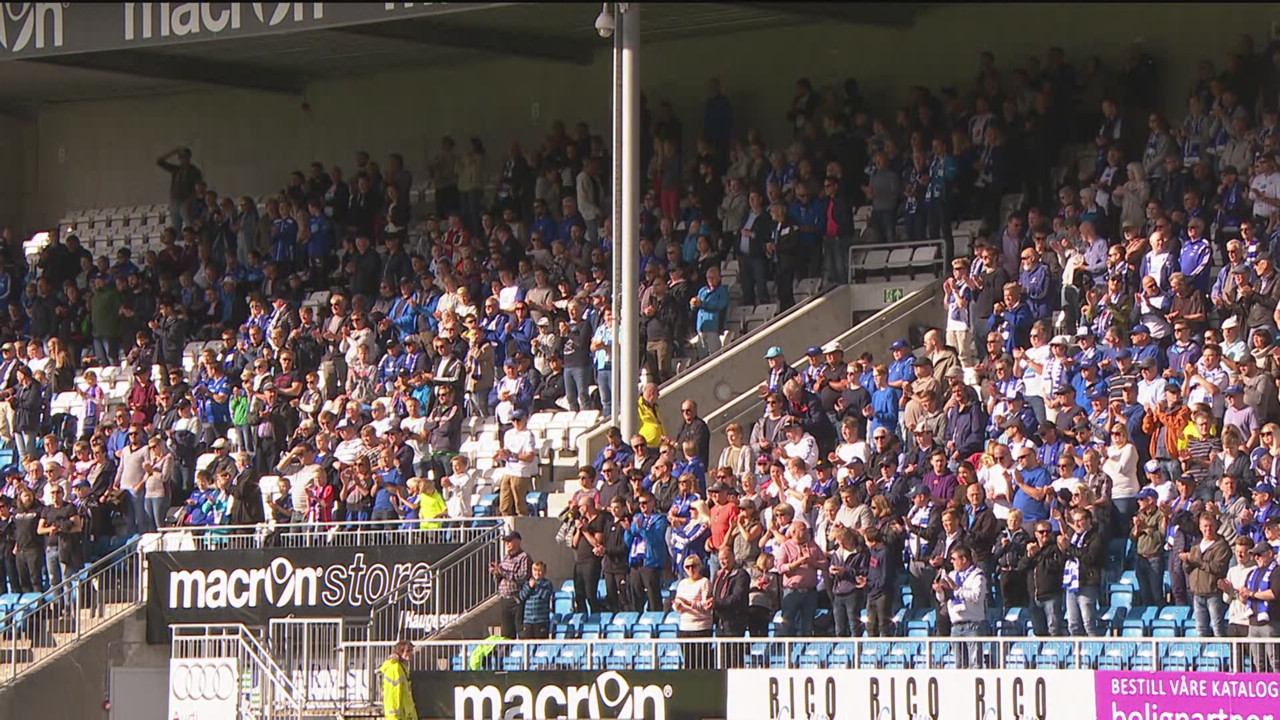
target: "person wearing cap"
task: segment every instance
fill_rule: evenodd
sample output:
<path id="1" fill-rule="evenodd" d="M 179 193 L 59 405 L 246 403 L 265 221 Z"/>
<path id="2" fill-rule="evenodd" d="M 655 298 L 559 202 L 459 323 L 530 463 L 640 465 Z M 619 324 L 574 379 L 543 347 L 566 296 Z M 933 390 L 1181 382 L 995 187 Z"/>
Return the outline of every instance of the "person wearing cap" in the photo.
<path id="1" fill-rule="evenodd" d="M 1144 487 L 1137 494 L 1138 512 L 1134 515 L 1129 530 L 1129 536 L 1136 545 L 1137 560 L 1135 566 L 1138 588 L 1135 604 L 1154 607 L 1164 605 L 1163 577 L 1165 566 L 1165 539 L 1167 528 L 1167 518 L 1158 505 L 1158 493 L 1150 487 Z"/>
<path id="2" fill-rule="evenodd" d="M 1274 257 L 1262 255 L 1253 261 L 1251 271 L 1236 276 L 1237 289 L 1236 304 L 1232 309 L 1243 318 L 1243 326 L 1250 329 L 1250 334 L 1263 327 L 1275 327 L 1275 305 L 1280 287 L 1280 274 L 1276 270 Z"/>
<path id="3" fill-rule="evenodd" d="M 1139 374 L 1136 384 L 1136 402 L 1143 406 L 1155 404 L 1163 400 L 1165 387 L 1170 383 L 1161 375 L 1158 362 L 1155 358 L 1147 357 L 1136 363 Z"/>
<path id="4" fill-rule="evenodd" d="M 1224 364 L 1232 371 L 1236 370 L 1237 364 L 1243 356 L 1249 353 L 1244 334 L 1241 332 L 1239 319 L 1234 315 L 1224 319 L 1221 323 L 1222 327 L 1220 349 Z M 1270 324 L 1270 317 L 1268 317 L 1265 324 Z"/>
<path id="5" fill-rule="evenodd" d="M 501 636 L 508 639 L 518 638 L 517 628 L 522 615 L 521 592 L 532 576 L 531 559 L 528 554 L 522 547 L 522 535 L 516 531 L 510 531 L 503 537 L 505 554 L 501 561 L 492 561 L 489 566 L 490 573 L 497 579 L 501 611 Z"/>
<path id="6" fill-rule="evenodd" d="M 1268 522 L 1274 519 L 1280 518 L 1280 505 L 1275 500 L 1276 486 L 1260 481 L 1252 489 L 1253 508 L 1246 514 L 1242 518 L 1240 533 L 1249 536 L 1257 543 L 1266 543 L 1265 527 Z"/>
<path id="7" fill-rule="evenodd" d="M 503 476 L 499 484 L 500 512 L 503 516 L 528 515 L 528 506 L 525 499 L 531 489 L 532 480 L 538 475 L 538 453 L 535 435 L 527 429 L 528 411 L 518 408 L 511 412 L 512 427 L 504 433 L 501 447 L 494 457 L 495 462 L 504 464 Z"/>
<path id="8" fill-rule="evenodd" d="M 1143 361 L 1149 359 L 1154 360 L 1158 366 L 1162 359 L 1159 346 L 1153 340 L 1150 328 L 1145 324 L 1140 323 L 1130 328 L 1131 353 L 1135 364 L 1140 366 Z"/>
<path id="9" fill-rule="evenodd" d="M 810 346 L 806 352 L 806 356 L 809 363 L 800 373 L 801 380 L 806 390 L 817 393 L 819 389 L 818 383 L 825 374 L 827 367 L 821 346 Z"/>
<path id="10" fill-rule="evenodd" d="M 1181 464 L 1177 459 L 1181 453 L 1180 442 L 1187 427 L 1191 422 L 1192 413 L 1189 407 L 1182 402 L 1181 390 L 1175 385 L 1171 384 L 1166 387 L 1164 400 L 1159 404 L 1146 406 L 1142 421 L 1142 431 L 1151 438 L 1150 454 L 1171 477 L 1181 476 Z"/>
<path id="11" fill-rule="evenodd" d="M 825 409 L 829 412 L 838 412 L 835 406 L 839 397 L 849 386 L 847 371 L 847 366 L 843 358 L 845 353 L 838 343 L 830 342 L 820 348 L 825 360 L 822 373 L 815 381 L 813 391 L 818 394 Z"/>
<path id="12" fill-rule="evenodd" d="M 782 348 L 778 346 L 770 346 L 764 356 L 769 368 L 769 372 L 766 381 L 760 385 L 760 394 L 763 398 L 770 393 L 780 392 L 785 383 L 795 377 L 797 373 L 786 360 Z"/>
<path id="13" fill-rule="evenodd" d="M 1204 237 L 1205 221 L 1198 217 L 1191 217 L 1186 225 L 1178 263 L 1180 271 L 1200 293 L 1207 294 L 1210 290 L 1211 283 L 1212 253 L 1208 240 Z"/>
<path id="14" fill-rule="evenodd" d="M 1250 611 L 1248 637 L 1274 640 L 1280 636 L 1280 576 L 1277 572 L 1276 550 L 1266 541 L 1255 543 L 1250 552 L 1256 565 L 1236 593 L 1237 597 L 1246 604 Z M 1263 644 L 1250 644 L 1249 650 L 1254 672 L 1280 672 L 1280 643 L 1272 642 Z"/>
<path id="15" fill-rule="evenodd" d="M 1248 448 L 1256 447 L 1260 438 L 1261 424 L 1258 419 L 1255 408 L 1246 404 L 1244 386 L 1237 384 L 1226 387 L 1227 405 L 1222 421 L 1222 427 L 1233 426 L 1240 431 L 1243 444 Z"/>
<path id="16" fill-rule="evenodd" d="M 911 383 L 916 379 L 915 363 L 917 359 L 912 352 L 911 346 L 906 340 L 900 339 L 891 343 L 890 350 L 894 361 L 888 365 L 888 385 L 899 390 L 904 395 L 909 395 Z"/>
<path id="17" fill-rule="evenodd" d="M 929 488 L 920 483 L 909 490 L 910 505 L 904 518 L 903 529 L 908 533 L 905 540 L 908 562 L 908 571 L 913 592 L 913 597 L 924 598 L 929 597 L 930 587 L 936 573 L 929 560 L 933 555 L 935 545 L 943 535 L 942 518 L 943 507 L 933 502 Z"/>

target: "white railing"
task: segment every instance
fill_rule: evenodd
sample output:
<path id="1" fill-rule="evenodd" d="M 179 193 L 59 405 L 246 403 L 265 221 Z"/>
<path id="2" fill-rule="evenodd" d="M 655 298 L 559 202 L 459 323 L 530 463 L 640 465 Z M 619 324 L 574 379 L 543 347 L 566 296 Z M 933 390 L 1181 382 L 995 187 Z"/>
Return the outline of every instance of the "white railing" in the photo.
<path id="1" fill-rule="evenodd" d="M 402 638 L 419 639 L 431 636 L 453 625 L 496 595 L 496 582 L 475 583 L 477 577 L 489 579 L 489 565 L 502 560 L 504 525 L 493 525 L 470 538 L 467 543 L 431 566 L 425 578 L 408 577 L 374 604 L 370 616 L 369 638 L 375 640 L 395 641 Z"/>
<path id="2" fill-rule="evenodd" d="M 353 547 L 373 545 L 383 546 L 390 545 L 412 546 L 443 543 L 465 543 L 488 536 L 493 527 L 501 525 L 502 518 L 475 518 L 439 519 L 428 521 L 432 527 L 422 528 L 417 520 L 358 521 L 319 523 L 200 526 L 181 526 L 160 528 L 158 545 L 147 544 L 147 548 L 169 551 L 200 550 L 234 550 L 307 547 Z"/>
<path id="3" fill-rule="evenodd" d="M 956 638 L 889 638 L 804 639 L 800 638 L 610 639 L 519 641 L 426 641 L 417 645 L 412 665 L 415 670 L 454 672 L 477 670 L 516 672 L 547 670 L 663 670 L 752 668 L 775 669 L 903 669 L 934 670 L 961 667 L 992 669 L 1190 670 L 1249 672 L 1256 666 L 1252 659 L 1280 641 L 1254 638 L 1080 638 L 992 637 L 960 639 Z M 357 669 L 379 662 L 390 653 L 392 642 L 344 642 L 346 667 Z"/>
<path id="4" fill-rule="evenodd" d="M 272 655 L 252 632 L 241 624 L 177 625 L 172 625 L 171 657 L 175 659 L 206 658 L 235 658 L 241 674 L 237 704 L 238 714 L 234 720 L 300 720 L 305 706 L 291 678 L 276 662 Z"/>
<path id="5" fill-rule="evenodd" d="M 43 593 L 24 596 L 24 602 L 0 616 L 0 686 L 7 684 L 42 666 L 71 648 L 85 635 L 143 606 L 145 602 L 145 582 L 141 555 L 136 551 L 138 542 L 135 538 L 89 567 L 76 572 L 61 583 Z"/>

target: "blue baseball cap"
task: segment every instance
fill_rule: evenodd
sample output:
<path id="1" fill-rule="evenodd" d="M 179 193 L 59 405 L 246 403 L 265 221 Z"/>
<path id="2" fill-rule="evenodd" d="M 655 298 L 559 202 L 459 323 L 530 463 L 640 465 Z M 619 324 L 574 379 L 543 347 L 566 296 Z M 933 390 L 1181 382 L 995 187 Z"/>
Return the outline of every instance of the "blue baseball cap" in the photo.
<path id="1" fill-rule="evenodd" d="M 891 351 L 902 350 L 909 350 L 910 346 L 908 342 L 904 339 L 900 339 L 891 344 L 890 349 Z"/>
<path id="2" fill-rule="evenodd" d="M 1132 353 L 1128 348 L 1120 350 L 1115 356 L 1117 360 L 1132 359 Z"/>
<path id="3" fill-rule="evenodd" d="M 1226 388 L 1225 392 L 1227 396 L 1234 395 L 1244 395 L 1244 388 L 1239 385 L 1233 385 Z"/>
<path id="4" fill-rule="evenodd" d="M 1088 394 L 1088 399 L 1093 400 L 1106 400 L 1110 397 L 1108 391 L 1102 388 L 1096 388 Z"/>
<path id="5" fill-rule="evenodd" d="M 1137 324 L 1131 329 L 1129 334 L 1132 336 L 1133 335 L 1144 333 L 1150 334 L 1150 330 L 1147 325 L 1143 324 Z"/>
<path id="6" fill-rule="evenodd" d="M 1139 491 L 1135 497 L 1137 500 L 1148 499 L 1158 499 L 1158 493 L 1153 489 L 1149 487 L 1145 487 Z"/>
<path id="7" fill-rule="evenodd" d="M 821 347 L 817 346 L 812 346 L 807 349 L 806 354 L 808 356 L 818 356 L 823 354 Z"/>
<path id="8" fill-rule="evenodd" d="M 769 347 L 764 356 L 765 359 L 770 359 L 784 356 L 781 347 L 776 346 Z"/>

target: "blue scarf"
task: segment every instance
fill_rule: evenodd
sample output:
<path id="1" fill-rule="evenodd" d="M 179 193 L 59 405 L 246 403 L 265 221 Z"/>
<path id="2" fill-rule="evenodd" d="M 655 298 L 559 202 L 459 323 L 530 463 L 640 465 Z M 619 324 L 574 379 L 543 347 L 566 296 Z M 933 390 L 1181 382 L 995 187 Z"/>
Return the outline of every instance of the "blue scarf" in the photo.
<path id="1" fill-rule="evenodd" d="M 1251 592 L 1256 593 L 1267 588 L 1271 588 L 1271 577 L 1277 566 L 1275 560 L 1265 568 L 1256 568 L 1249 576 L 1246 583 Z M 1261 623 L 1266 623 L 1270 621 L 1268 610 L 1270 602 L 1251 598 L 1249 602 L 1249 606 L 1257 620 Z"/>

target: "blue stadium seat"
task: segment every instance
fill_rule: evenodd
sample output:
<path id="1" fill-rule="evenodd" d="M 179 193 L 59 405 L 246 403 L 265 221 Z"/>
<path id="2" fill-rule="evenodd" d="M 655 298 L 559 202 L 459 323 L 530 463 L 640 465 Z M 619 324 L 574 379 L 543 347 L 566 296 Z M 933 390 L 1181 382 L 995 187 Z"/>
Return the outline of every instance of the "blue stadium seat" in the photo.
<path id="1" fill-rule="evenodd" d="M 574 584 L 573 580 L 567 580 L 562 583 L 560 590 L 561 592 L 565 592 L 571 594 L 574 592 Z"/>
<path id="2" fill-rule="evenodd" d="M 1150 624 L 1151 635 L 1154 637 L 1177 637 L 1180 629 L 1178 620 L 1167 617 L 1159 617 Z"/>
<path id="3" fill-rule="evenodd" d="M 1113 584 L 1108 596 L 1108 606 L 1112 608 L 1118 607 L 1131 608 L 1133 604 L 1135 594 L 1133 590 L 1122 584 Z"/>
<path id="4" fill-rule="evenodd" d="M 1191 617 L 1192 608 L 1188 606 L 1165 606 L 1158 611 L 1157 619 L 1170 619 L 1180 622 Z"/>
<path id="5" fill-rule="evenodd" d="M 548 669 L 553 667 L 560 648 L 558 644 L 540 644 L 529 659 L 529 666 L 531 670 L 535 670 Z"/>
<path id="6" fill-rule="evenodd" d="M 1114 634 L 1119 635 L 1123 622 L 1127 616 L 1129 608 L 1122 606 L 1112 606 L 1102 613 L 1099 619 L 1099 624 L 1105 628 L 1106 634 L 1110 635 Z"/>
<path id="7" fill-rule="evenodd" d="M 549 493 L 536 491 L 526 494 L 526 502 L 530 515 L 536 517 L 546 517 L 548 513 Z"/>
<path id="8" fill-rule="evenodd" d="M 883 668 L 891 649 L 892 645 L 888 642 L 868 642 L 862 644 L 861 650 L 858 660 L 858 664 L 860 668 L 869 669 L 878 669 Z"/>
<path id="9" fill-rule="evenodd" d="M 558 614 L 566 614 L 573 612 L 573 598 L 572 593 L 565 593 L 562 591 L 556 591 L 554 598 L 553 611 Z"/>
<path id="10" fill-rule="evenodd" d="M 472 510 L 474 517 L 496 517 L 499 512 L 499 496 L 495 493 L 491 493 L 483 496 L 478 504 L 473 506 Z"/>

